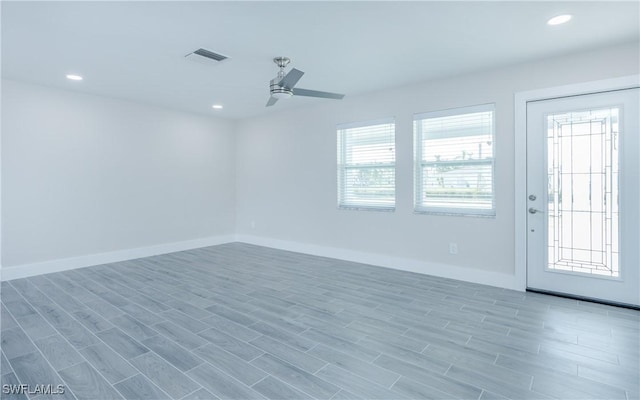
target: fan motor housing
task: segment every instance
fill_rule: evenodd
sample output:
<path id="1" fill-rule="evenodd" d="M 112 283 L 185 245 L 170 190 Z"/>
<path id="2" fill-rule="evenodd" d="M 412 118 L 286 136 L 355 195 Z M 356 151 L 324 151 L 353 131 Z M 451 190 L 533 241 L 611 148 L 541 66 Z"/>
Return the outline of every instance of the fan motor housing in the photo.
<path id="1" fill-rule="evenodd" d="M 293 91 L 291 89 L 284 87 L 279 86 L 278 83 L 280 81 L 280 77 L 275 79 L 271 80 L 270 85 L 270 92 L 271 96 L 272 96 L 279 99 L 288 98 L 292 96 L 293 96 Z"/>

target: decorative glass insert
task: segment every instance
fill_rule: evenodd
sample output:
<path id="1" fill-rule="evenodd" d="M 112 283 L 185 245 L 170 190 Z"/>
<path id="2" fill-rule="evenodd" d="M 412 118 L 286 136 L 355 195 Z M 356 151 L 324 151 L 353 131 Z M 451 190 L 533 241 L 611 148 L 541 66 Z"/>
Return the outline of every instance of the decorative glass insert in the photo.
<path id="1" fill-rule="evenodd" d="M 616 107 L 594 110 L 556 114 L 547 116 L 548 130 L 547 154 L 548 164 L 548 232 L 549 236 L 548 269 L 615 278 L 619 277 L 618 225 L 619 221 L 618 188 L 619 161 L 618 156 L 619 111 Z"/>

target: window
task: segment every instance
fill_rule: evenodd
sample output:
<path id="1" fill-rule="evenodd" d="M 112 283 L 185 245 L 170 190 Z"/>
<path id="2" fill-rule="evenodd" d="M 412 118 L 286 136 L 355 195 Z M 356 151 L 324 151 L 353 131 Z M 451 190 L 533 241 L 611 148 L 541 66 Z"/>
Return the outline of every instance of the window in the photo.
<path id="1" fill-rule="evenodd" d="M 494 104 L 484 105 L 414 115 L 415 155 L 415 211 L 420 212 L 471 215 L 495 215 L 493 174 L 494 176 Z"/>
<path id="2" fill-rule="evenodd" d="M 338 159 L 338 207 L 343 208 L 382 210 L 395 210 L 395 122 L 393 118 L 383 120 L 349 124 L 342 124 L 337 127 Z"/>

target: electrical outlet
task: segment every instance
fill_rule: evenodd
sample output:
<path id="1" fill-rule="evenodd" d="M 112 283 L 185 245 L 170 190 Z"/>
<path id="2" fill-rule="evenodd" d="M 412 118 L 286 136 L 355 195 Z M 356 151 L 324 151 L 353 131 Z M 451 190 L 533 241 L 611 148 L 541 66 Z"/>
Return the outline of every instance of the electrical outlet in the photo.
<path id="1" fill-rule="evenodd" d="M 251 221 L 250 225 L 252 229 L 255 229 L 255 225 L 256 227 L 255 221 Z"/>
<path id="2" fill-rule="evenodd" d="M 451 242 L 450 244 L 449 242 L 449 253 L 453 255 L 459 254 L 458 253 L 458 248 L 457 243 L 455 243 Z"/>

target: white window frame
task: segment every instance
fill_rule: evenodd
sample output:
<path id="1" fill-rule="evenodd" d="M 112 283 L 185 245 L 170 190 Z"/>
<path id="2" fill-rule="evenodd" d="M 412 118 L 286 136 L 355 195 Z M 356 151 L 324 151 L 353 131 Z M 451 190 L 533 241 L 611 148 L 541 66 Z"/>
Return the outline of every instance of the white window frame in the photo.
<path id="1" fill-rule="evenodd" d="M 388 211 L 395 212 L 397 196 L 395 181 L 396 168 L 395 145 L 395 117 L 386 118 L 366 121 L 340 124 L 336 126 L 337 140 L 337 166 L 338 208 L 348 210 Z M 346 136 L 343 131 L 350 129 L 367 127 L 368 126 L 383 125 L 385 124 L 393 124 L 393 130 L 394 159 L 393 164 L 386 163 L 372 164 L 364 166 L 358 166 L 356 165 L 350 166 L 346 164 Z M 346 201 L 345 197 L 347 181 L 345 172 L 349 169 L 374 168 L 376 167 L 392 168 L 394 176 L 393 199 L 393 203 L 389 205 L 369 204 L 365 202 L 350 202 Z"/>
<path id="2" fill-rule="evenodd" d="M 414 117 L 414 212 L 420 214 L 450 215 L 459 216 L 488 217 L 495 217 L 496 213 L 495 200 L 496 191 L 495 182 L 495 169 L 496 149 L 495 132 L 496 128 L 495 103 L 479 105 L 415 114 Z M 444 207 L 428 206 L 422 205 L 423 171 L 424 163 L 422 160 L 422 142 L 423 134 L 420 126 L 418 122 L 426 119 L 468 114 L 489 111 L 492 113 L 492 126 L 491 133 L 493 148 L 493 155 L 491 161 L 481 163 L 485 165 L 490 163 L 491 167 L 491 208 Z"/>

